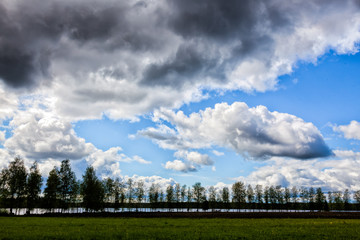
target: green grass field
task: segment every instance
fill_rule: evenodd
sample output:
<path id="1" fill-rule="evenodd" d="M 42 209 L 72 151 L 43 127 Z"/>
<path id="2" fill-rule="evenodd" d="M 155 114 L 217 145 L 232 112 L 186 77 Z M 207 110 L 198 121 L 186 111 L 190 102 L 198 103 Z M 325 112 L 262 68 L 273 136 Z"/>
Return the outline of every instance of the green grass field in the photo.
<path id="1" fill-rule="evenodd" d="M 65 218 L 30 217 L 0 217 L 0 238 L 3 239 L 360 239 L 360 220 L 324 219 L 199 219 L 183 218 L 179 219 L 159 218 Z"/>

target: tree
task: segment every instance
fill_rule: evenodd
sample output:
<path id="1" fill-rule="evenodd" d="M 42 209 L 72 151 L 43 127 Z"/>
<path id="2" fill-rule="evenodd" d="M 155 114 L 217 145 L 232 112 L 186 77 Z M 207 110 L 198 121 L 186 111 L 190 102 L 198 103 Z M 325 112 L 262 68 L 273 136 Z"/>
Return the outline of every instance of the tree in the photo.
<path id="1" fill-rule="evenodd" d="M 213 210 L 215 209 L 216 205 L 216 197 L 217 195 L 216 190 L 214 186 L 210 186 L 208 190 L 209 196 L 209 207 Z"/>
<path id="2" fill-rule="evenodd" d="M 222 191 L 221 192 L 221 198 L 224 206 L 223 207 L 227 209 L 231 208 L 230 207 L 230 192 L 228 187 L 223 187 Z"/>
<path id="3" fill-rule="evenodd" d="M 259 185 L 259 184 L 255 186 L 255 201 L 259 206 L 260 208 L 260 206 L 263 202 L 263 192 L 262 185 Z"/>
<path id="4" fill-rule="evenodd" d="M 334 198 L 333 194 L 330 190 L 328 193 L 328 197 L 327 195 L 328 199 L 329 207 L 331 210 L 333 208 Z"/>
<path id="5" fill-rule="evenodd" d="M 269 191 L 269 198 L 272 209 L 274 209 L 277 202 L 277 194 L 276 190 L 274 186 L 270 186 Z"/>
<path id="6" fill-rule="evenodd" d="M 186 193 L 187 203 L 187 209 L 189 212 L 190 204 L 192 201 L 193 195 L 192 191 L 190 187 L 188 187 L 188 189 Z"/>
<path id="7" fill-rule="evenodd" d="M 266 186 L 264 192 L 264 200 L 266 207 L 267 210 L 269 208 L 268 204 L 269 206 L 270 198 L 270 190 L 268 186 Z"/>
<path id="8" fill-rule="evenodd" d="M 124 185 L 120 180 L 119 178 L 116 178 L 114 182 L 114 212 L 118 210 L 121 204 L 122 207 L 124 202 L 125 197 L 124 190 Z"/>
<path id="9" fill-rule="evenodd" d="M 58 198 L 60 194 L 60 179 L 58 174 L 58 170 L 55 166 L 49 173 L 49 174 L 44 192 L 44 199 L 46 208 L 51 211 L 58 206 Z"/>
<path id="10" fill-rule="evenodd" d="M 291 190 L 291 197 L 293 205 L 293 207 L 296 211 L 297 209 L 298 205 L 297 207 L 298 196 L 299 192 L 298 194 L 298 190 L 296 186 L 293 186 Z"/>
<path id="11" fill-rule="evenodd" d="M 171 211 L 173 200 L 174 202 L 174 190 L 172 186 L 172 185 L 169 184 L 166 189 L 166 202 L 169 209 L 169 211 Z"/>
<path id="12" fill-rule="evenodd" d="M 291 193 L 289 188 L 285 187 L 284 194 L 284 198 L 286 206 L 286 209 L 289 209 L 291 197 Z"/>
<path id="13" fill-rule="evenodd" d="M 20 157 L 15 157 L 14 161 L 10 162 L 8 170 L 8 181 L 9 191 L 11 199 L 10 204 L 10 212 L 11 214 L 13 209 L 13 205 L 15 202 L 17 208 L 20 207 L 22 201 L 26 195 L 27 172 L 25 167 L 24 162 Z"/>
<path id="14" fill-rule="evenodd" d="M 247 188 L 246 193 L 247 200 L 250 206 L 251 209 L 252 207 L 252 205 L 254 201 L 255 196 L 254 195 L 254 191 L 251 185 L 249 184 Z"/>
<path id="15" fill-rule="evenodd" d="M 344 193 L 343 194 L 343 198 L 344 208 L 345 210 L 349 210 L 350 204 L 349 206 L 350 202 L 350 194 L 348 189 L 345 189 Z"/>
<path id="16" fill-rule="evenodd" d="M 159 201 L 159 186 L 156 184 L 152 183 L 149 189 L 149 198 L 150 206 L 154 209 L 156 209 L 157 206 Z"/>
<path id="17" fill-rule="evenodd" d="M 281 205 L 284 204 L 284 193 L 282 188 L 281 185 L 277 185 L 275 188 L 276 194 L 276 202 Z"/>
<path id="18" fill-rule="evenodd" d="M 60 170 L 59 171 L 60 187 L 61 201 L 62 211 L 63 211 L 69 208 L 69 204 L 71 200 L 71 196 L 75 186 L 73 186 L 77 183 L 75 173 L 71 170 L 70 161 L 67 159 L 61 162 Z"/>
<path id="19" fill-rule="evenodd" d="M 186 185 L 183 185 L 181 188 L 181 194 L 180 192 L 181 198 L 181 203 L 184 203 L 185 202 L 186 194 Z"/>
<path id="20" fill-rule="evenodd" d="M 34 209 L 36 203 L 39 199 L 39 195 L 41 192 L 42 181 L 42 177 L 38 168 L 38 165 L 36 160 L 30 168 L 30 173 L 27 180 L 27 206 L 29 214 L 31 210 Z"/>
<path id="21" fill-rule="evenodd" d="M 193 196 L 195 201 L 197 205 L 197 210 L 198 212 L 201 203 L 205 200 L 206 200 L 205 192 L 205 188 L 201 186 L 201 184 L 202 183 L 198 182 L 193 185 Z"/>
<path id="22" fill-rule="evenodd" d="M 87 167 L 84 175 L 83 176 L 83 180 L 81 184 L 81 193 L 83 197 L 83 206 L 87 211 L 91 210 L 92 211 L 98 211 L 102 209 L 103 209 L 104 193 L 104 188 L 101 181 L 99 180 L 93 167 L 89 166 L 90 167 Z"/>
<path id="23" fill-rule="evenodd" d="M 357 210 L 360 210 L 360 190 L 356 190 L 358 191 L 355 191 L 353 197 L 357 204 L 356 207 Z"/>
<path id="24" fill-rule="evenodd" d="M 309 201 L 309 192 L 305 187 L 301 187 L 300 192 L 300 197 L 302 202 L 303 208 L 304 209 L 306 209 L 307 204 Z"/>
<path id="25" fill-rule="evenodd" d="M 0 195 L 2 207 L 6 207 L 6 203 L 9 197 L 10 197 L 9 184 L 8 177 L 9 179 L 9 172 L 7 168 L 3 168 L 0 173 Z"/>
<path id="26" fill-rule="evenodd" d="M 178 211 L 180 201 L 181 199 L 181 187 L 179 183 L 176 183 L 174 189 L 174 200 L 176 203 L 177 209 Z"/>
<path id="27" fill-rule="evenodd" d="M 80 180 L 76 181 L 76 179 L 74 179 L 74 183 L 71 185 L 73 185 L 72 188 L 73 188 L 70 196 L 70 202 L 73 207 L 76 207 L 77 211 L 78 210 L 80 190 L 81 182 Z"/>
<path id="28" fill-rule="evenodd" d="M 235 182 L 232 186 L 232 196 L 233 202 L 237 203 L 236 204 L 239 210 L 246 201 L 245 200 L 246 196 L 246 192 L 244 183 L 240 182 Z"/>
<path id="29" fill-rule="evenodd" d="M 144 183 L 144 182 L 140 180 L 141 181 L 138 181 L 136 186 L 135 195 L 137 199 L 138 205 L 140 205 L 143 200 L 145 194 Z"/>
<path id="30" fill-rule="evenodd" d="M 309 207 L 312 212 L 315 208 L 315 191 L 313 187 L 310 187 L 309 190 Z"/>
<path id="31" fill-rule="evenodd" d="M 104 197 L 105 195 L 104 201 L 109 207 L 114 201 L 115 195 L 114 197 L 115 189 L 115 181 L 111 178 L 109 177 L 103 180 L 104 192 Z"/>
<path id="32" fill-rule="evenodd" d="M 360 203 L 360 190 L 356 190 L 358 191 L 354 192 L 354 199 L 359 205 Z"/>
<path id="33" fill-rule="evenodd" d="M 133 178 L 129 178 L 127 182 L 127 186 L 128 198 L 129 207 L 131 208 L 131 204 L 133 200 L 134 190 L 134 183 L 132 179 Z"/>
<path id="34" fill-rule="evenodd" d="M 321 187 L 320 187 L 316 189 L 315 201 L 315 205 L 317 210 L 325 210 L 325 206 L 326 198 L 323 192 L 322 191 Z"/>
<path id="35" fill-rule="evenodd" d="M 333 192 L 334 203 L 336 211 L 337 210 L 342 210 L 343 208 L 343 200 L 342 195 L 340 191 L 336 191 L 338 192 Z"/>

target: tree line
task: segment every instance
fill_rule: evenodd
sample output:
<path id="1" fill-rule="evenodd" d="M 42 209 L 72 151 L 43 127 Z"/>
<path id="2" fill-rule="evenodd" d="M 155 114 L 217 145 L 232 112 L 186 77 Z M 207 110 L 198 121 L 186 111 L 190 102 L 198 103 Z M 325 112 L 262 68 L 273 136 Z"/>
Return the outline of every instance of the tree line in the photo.
<path id="1" fill-rule="evenodd" d="M 329 192 L 324 193 L 320 187 L 316 188 L 271 186 L 247 185 L 240 181 L 235 182 L 231 187 L 225 187 L 218 189 L 213 186 L 206 188 L 198 182 L 191 186 L 176 184 L 167 186 L 165 191 L 159 184 L 152 183 L 147 190 L 143 181 L 134 181 L 131 177 L 126 180 L 118 178 L 114 179 L 108 178 L 102 180 L 97 177 L 95 169 L 91 166 L 87 167 L 81 180 L 77 180 L 75 174 L 71 168 L 69 160 L 62 160 L 60 168 L 55 167 L 50 171 L 42 192 L 43 180 L 36 161 L 32 164 L 28 172 L 21 158 L 17 157 L 7 167 L 1 170 L 0 177 L 0 208 L 9 208 L 11 214 L 20 208 L 26 208 L 28 213 L 35 208 L 41 208 L 52 212 L 59 209 L 63 212 L 73 209 L 83 208 L 87 211 L 103 211 L 107 209 L 114 211 L 134 209 L 139 210 L 146 208 L 154 211 L 165 208 L 169 211 L 182 211 L 192 209 L 214 210 L 224 209 L 228 210 L 233 209 L 254 209 L 303 210 L 318 210 L 322 211 L 335 210 L 360 210 L 360 190 L 351 194 L 349 190 Z"/>

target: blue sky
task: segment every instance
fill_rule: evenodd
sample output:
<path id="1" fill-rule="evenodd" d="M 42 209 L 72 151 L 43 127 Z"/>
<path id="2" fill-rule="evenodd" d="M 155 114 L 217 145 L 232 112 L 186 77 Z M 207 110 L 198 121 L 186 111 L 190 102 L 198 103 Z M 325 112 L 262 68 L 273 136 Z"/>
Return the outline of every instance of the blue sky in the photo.
<path id="1" fill-rule="evenodd" d="M 261 93 L 245 93 L 241 91 L 232 91 L 224 94 L 213 91 L 209 93 L 209 97 L 201 101 L 184 105 L 179 109 L 188 115 L 208 107 L 212 108 L 216 103 L 223 102 L 230 104 L 237 101 L 245 102 L 250 107 L 255 107 L 259 105 L 264 105 L 271 111 L 285 112 L 299 117 L 308 122 L 312 122 L 320 130 L 331 149 L 350 150 L 359 152 L 360 148 L 358 141 L 346 140 L 332 130 L 332 125 L 344 125 L 349 124 L 349 119 L 359 119 L 360 112 L 356 110 L 359 104 L 358 95 L 360 91 L 360 84 L 358 84 L 360 73 L 360 53 L 341 55 L 330 52 L 318 58 L 317 63 L 298 63 L 293 72 L 279 77 L 278 89 Z M 188 184 L 198 181 L 211 185 L 221 182 L 230 183 L 238 176 L 247 176 L 256 168 L 267 164 L 262 161 L 250 161 L 228 149 L 219 147 L 215 148 L 220 152 L 224 152 L 224 156 L 211 155 L 215 160 L 216 171 L 212 171 L 211 167 L 206 167 L 195 173 L 182 173 L 166 170 L 161 165 L 173 158 L 174 151 L 163 149 L 148 139 L 141 137 L 129 140 L 129 135 L 134 135 L 140 130 L 154 125 L 148 115 L 135 122 L 121 120 L 117 121 L 104 117 L 100 120 L 88 120 L 77 122 L 74 128 L 78 136 L 83 138 L 92 143 L 98 148 L 106 150 L 112 147 L 120 146 L 130 155 L 140 155 L 145 159 L 152 161 L 152 167 L 140 165 L 134 166 L 130 164 L 123 165 L 122 171 L 127 175 L 139 175 L 150 176 L 155 173 L 166 178 L 173 178 L 177 181 Z M 203 149 L 203 153 L 212 154 L 208 149 Z"/>
<path id="2" fill-rule="evenodd" d="M 167 1 L 157 0 L 153 2 L 101 0 L 53 1 L 39 4 L 39 0 L 17 0 L 0 2 L 0 28 L 6 29 L 0 33 L 0 131 L 0 168 L 6 167 L 17 154 L 24 159 L 27 166 L 36 160 L 44 177 L 64 159 L 70 159 L 79 179 L 88 165 L 93 165 L 100 177 L 127 178 L 165 185 L 177 182 L 189 185 L 199 182 L 205 185 L 225 186 L 239 180 L 249 184 L 316 187 L 332 190 L 359 190 L 360 148 L 359 75 L 360 7 L 357 1 L 313 1 L 311 5 L 296 1 L 289 1 L 285 4 L 274 1 Z"/>

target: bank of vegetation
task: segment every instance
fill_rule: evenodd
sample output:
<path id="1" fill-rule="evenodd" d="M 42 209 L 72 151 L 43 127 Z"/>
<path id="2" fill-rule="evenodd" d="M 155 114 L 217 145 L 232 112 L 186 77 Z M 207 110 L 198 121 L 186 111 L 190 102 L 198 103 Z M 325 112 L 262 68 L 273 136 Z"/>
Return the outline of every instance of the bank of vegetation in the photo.
<path id="1" fill-rule="evenodd" d="M 190 211 L 276 211 L 360 211 L 360 191 L 352 192 L 348 190 L 329 192 L 324 193 L 321 188 L 289 187 L 276 186 L 246 185 L 240 181 L 234 183 L 230 188 L 226 187 L 218 189 L 213 186 L 205 188 L 199 182 L 191 186 L 176 184 L 164 187 L 154 183 L 147 189 L 143 181 L 134 181 L 131 177 L 126 180 L 107 178 L 102 180 L 98 178 L 94 168 L 90 166 L 86 168 L 81 180 L 77 180 L 75 175 L 71 168 L 69 160 L 62 160 L 60 168 L 55 167 L 51 170 L 43 188 L 43 179 L 40 173 L 36 162 L 27 170 L 22 159 L 17 156 L 7 167 L 1 170 L 0 177 L 0 208 L 15 214 L 19 208 L 26 208 L 29 214 L 34 209 L 45 209 L 50 212 L 66 213 L 70 210 L 83 209 L 88 212 L 95 212 L 110 211 L 114 212 L 135 211 L 141 212 L 146 209 L 154 212 L 165 210 L 169 212 Z"/>

